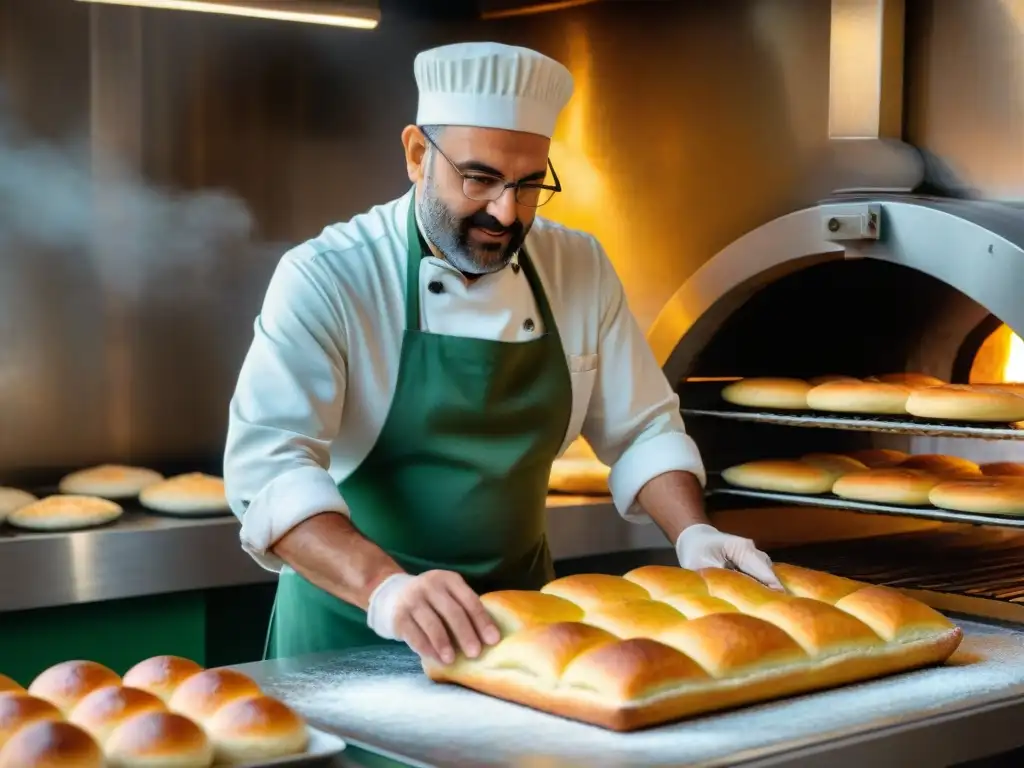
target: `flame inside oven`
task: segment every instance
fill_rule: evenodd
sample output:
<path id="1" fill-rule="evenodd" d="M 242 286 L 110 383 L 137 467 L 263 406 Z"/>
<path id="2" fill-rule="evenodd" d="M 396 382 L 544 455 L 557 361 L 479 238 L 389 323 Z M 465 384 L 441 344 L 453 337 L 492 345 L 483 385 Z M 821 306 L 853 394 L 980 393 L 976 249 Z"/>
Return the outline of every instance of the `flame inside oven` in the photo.
<path id="1" fill-rule="evenodd" d="M 1024 340 L 1004 323 L 988 336 L 981 345 L 974 359 L 970 373 L 970 383 L 1013 383 L 1024 382 Z"/>

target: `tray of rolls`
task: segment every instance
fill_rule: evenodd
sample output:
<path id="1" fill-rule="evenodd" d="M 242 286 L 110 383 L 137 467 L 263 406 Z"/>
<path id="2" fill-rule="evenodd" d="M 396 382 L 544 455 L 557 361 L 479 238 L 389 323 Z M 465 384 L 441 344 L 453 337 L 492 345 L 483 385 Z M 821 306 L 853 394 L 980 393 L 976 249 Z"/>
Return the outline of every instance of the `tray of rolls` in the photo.
<path id="1" fill-rule="evenodd" d="M 961 457 L 941 454 L 909 454 L 897 450 L 876 448 L 840 453 L 812 453 L 791 459 L 766 459 L 749 461 L 726 468 L 710 493 L 729 494 L 789 503 L 801 503 L 869 511 L 892 512 L 972 523 L 993 522 L 1003 525 L 1024 525 L 1024 464 L 1012 462 L 977 463 Z"/>
<path id="2" fill-rule="evenodd" d="M 483 594 L 482 601 L 499 626 L 503 638 L 474 659 L 459 655 L 450 665 L 424 660 L 423 669 L 433 682 L 456 685 L 548 713 L 618 731 L 633 731 L 722 710 L 839 686 L 945 662 L 961 643 L 962 629 L 936 610 L 898 591 L 779 562 L 774 568 L 785 590 L 772 590 L 738 571 L 714 568 L 695 571 L 669 566 L 642 566 L 623 575 L 577 574 L 556 579 L 537 591 L 502 591 Z"/>
<path id="3" fill-rule="evenodd" d="M 87 529 L 116 523 L 128 512 L 194 518 L 229 516 L 231 512 L 227 502 L 223 479 L 203 472 L 188 472 L 167 476 L 151 468 L 113 464 L 105 464 L 67 473 L 54 488 L 24 488 L 0 486 L 0 524 L 16 530 L 36 532 L 51 532 Z"/>
<path id="4" fill-rule="evenodd" d="M 266 695 L 250 677 L 229 668 L 204 669 L 191 660 L 173 656 L 158 656 L 140 662 L 121 676 L 100 663 L 84 660 L 65 661 L 44 670 L 25 688 L 0 674 L 0 768 L 151 768 L 158 765 L 179 768 L 209 768 L 213 766 L 294 766 L 320 764 L 345 749 L 343 740 L 309 726 L 299 714 L 278 699 Z"/>
<path id="5" fill-rule="evenodd" d="M 760 377 L 742 378 L 713 386 L 718 396 L 699 398 L 700 402 L 688 400 L 683 409 L 684 414 L 771 422 L 780 424 L 928 435 L 973 436 L 997 439 L 1024 439 L 1024 384 L 951 384 L 934 377 L 917 373 L 894 373 L 860 379 L 839 375 L 810 378 Z M 708 386 L 702 385 L 698 388 L 706 393 Z"/>

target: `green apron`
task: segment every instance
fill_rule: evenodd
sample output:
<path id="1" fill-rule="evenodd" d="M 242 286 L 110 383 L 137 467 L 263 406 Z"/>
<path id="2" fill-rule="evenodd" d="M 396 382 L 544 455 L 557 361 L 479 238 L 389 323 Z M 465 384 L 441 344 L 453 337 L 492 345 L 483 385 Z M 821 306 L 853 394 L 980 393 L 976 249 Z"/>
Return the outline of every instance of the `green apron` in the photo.
<path id="1" fill-rule="evenodd" d="M 546 333 L 527 342 L 505 342 L 431 334 L 420 330 L 419 277 L 421 259 L 430 255 L 416 225 L 414 199 L 408 213 L 406 321 L 395 393 L 385 422 L 375 445 L 359 467 L 339 485 L 356 528 L 413 574 L 439 568 L 459 572 L 478 593 L 502 589 L 538 589 L 555 576 L 545 533 L 546 497 L 551 466 L 565 437 L 572 405 L 570 375 L 551 308 L 529 256 L 522 250 L 519 263 L 537 301 Z M 278 658 L 386 643 L 366 626 L 366 613 L 315 586 L 288 567 L 280 576 L 267 644 L 269 657 Z"/>

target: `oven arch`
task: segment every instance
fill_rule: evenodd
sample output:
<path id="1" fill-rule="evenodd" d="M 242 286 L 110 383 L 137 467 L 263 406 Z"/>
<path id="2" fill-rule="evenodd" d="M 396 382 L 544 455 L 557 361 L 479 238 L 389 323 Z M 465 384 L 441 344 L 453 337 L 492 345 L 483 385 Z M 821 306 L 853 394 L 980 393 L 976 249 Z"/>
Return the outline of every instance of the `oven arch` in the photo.
<path id="1" fill-rule="evenodd" d="M 831 200 L 779 217 L 740 237 L 701 266 L 674 294 L 659 313 L 648 334 L 648 340 L 668 379 L 675 384 L 685 377 L 689 362 L 711 339 L 727 318 L 756 292 L 787 275 L 822 262 L 849 259 L 873 259 L 909 267 L 945 283 L 963 294 L 962 306 L 942 318 L 943 327 L 916 354 L 925 359 L 954 359 L 963 339 L 991 313 L 1019 334 L 1024 325 L 1024 209 L 1004 203 L 906 196 L 873 196 Z M 827 223 L 834 218 L 862 215 L 877 209 L 880 222 L 878 239 L 832 240 Z"/>

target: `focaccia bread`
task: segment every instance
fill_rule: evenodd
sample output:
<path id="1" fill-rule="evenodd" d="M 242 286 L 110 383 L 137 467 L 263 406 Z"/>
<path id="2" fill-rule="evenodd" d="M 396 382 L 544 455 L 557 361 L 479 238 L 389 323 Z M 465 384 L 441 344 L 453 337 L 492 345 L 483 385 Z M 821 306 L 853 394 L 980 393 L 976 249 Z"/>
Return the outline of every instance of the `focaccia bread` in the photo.
<path id="1" fill-rule="evenodd" d="M 942 614 L 900 592 L 794 566 L 777 563 L 776 572 L 787 591 L 775 592 L 740 572 L 714 568 L 692 571 L 666 566 L 644 566 L 619 577 L 596 574 L 575 575 L 555 580 L 539 591 L 503 591 L 484 594 L 482 600 L 502 631 L 502 640 L 475 659 L 460 656 L 448 666 L 424 660 L 424 671 L 433 681 L 452 683 L 535 709 L 619 731 L 630 731 L 718 710 L 845 684 L 945 661 L 961 643 L 962 631 Z"/>

